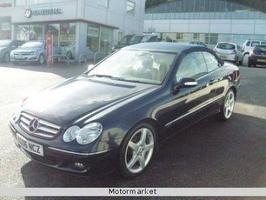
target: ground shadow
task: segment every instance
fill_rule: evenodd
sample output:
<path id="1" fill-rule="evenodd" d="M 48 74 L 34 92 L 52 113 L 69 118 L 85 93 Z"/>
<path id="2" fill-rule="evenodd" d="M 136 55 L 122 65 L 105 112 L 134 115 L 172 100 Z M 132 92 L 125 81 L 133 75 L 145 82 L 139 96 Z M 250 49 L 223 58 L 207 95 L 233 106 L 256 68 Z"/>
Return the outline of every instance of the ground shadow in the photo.
<path id="1" fill-rule="evenodd" d="M 160 145 L 158 153 L 151 167 L 141 176 L 131 180 L 122 179 L 117 173 L 113 173 L 106 175 L 100 175 L 96 174 L 84 177 L 55 170 L 41 165 L 34 162 L 29 162 L 21 168 L 23 179 L 26 187 L 261 187 L 266 185 L 266 171 L 265 167 L 266 163 L 265 155 L 266 137 L 265 133 L 266 125 L 266 120 L 260 119 L 238 114 L 235 114 L 231 120 L 225 123 L 216 121 L 213 117 L 209 118 L 178 134 Z"/>

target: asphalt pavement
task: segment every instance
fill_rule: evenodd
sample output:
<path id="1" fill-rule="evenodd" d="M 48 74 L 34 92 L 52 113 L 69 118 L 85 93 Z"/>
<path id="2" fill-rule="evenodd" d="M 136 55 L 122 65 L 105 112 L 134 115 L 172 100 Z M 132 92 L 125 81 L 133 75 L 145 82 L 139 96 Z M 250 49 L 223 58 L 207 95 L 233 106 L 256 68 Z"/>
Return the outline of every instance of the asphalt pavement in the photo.
<path id="1" fill-rule="evenodd" d="M 0 64 L 0 178 L 0 187 L 266 187 L 266 69 L 241 67 L 241 87 L 234 114 L 231 120 L 227 122 L 217 122 L 213 116 L 208 118 L 162 143 L 151 167 L 141 176 L 131 180 L 122 179 L 116 172 L 109 174 L 95 174 L 87 176 L 76 175 L 49 168 L 32 161 L 23 154 L 15 145 L 10 131 L 8 127 L 8 121 L 12 113 L 16 111 L 20 101 L 24 98 L 44 88 L 48 87 L 65 79 L 79 74 L 86 70 L 86 65 L 76 65 L 41 66 L 29 65 L 15 66 L 11 64 Z"/>

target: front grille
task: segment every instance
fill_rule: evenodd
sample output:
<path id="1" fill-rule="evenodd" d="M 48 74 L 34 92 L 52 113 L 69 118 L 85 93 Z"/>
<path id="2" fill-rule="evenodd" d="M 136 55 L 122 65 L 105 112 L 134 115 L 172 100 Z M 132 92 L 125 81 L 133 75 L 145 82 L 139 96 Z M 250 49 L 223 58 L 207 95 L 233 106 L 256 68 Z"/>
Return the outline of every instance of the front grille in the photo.
<path id="1" fill-rule="evenodd" d="M 33 55 L 33 53 L 31 52 L 22 52 L 18 53 L 14 53 L 15 56 L 22 55 L 22 56 Z"/>
<path id="2" fill-rule="evenodd" d="M 60 128 L 60 126 L 54 124 L 37 118 L 32 115 L 28 114 L 29 113 L 22 112 L 19 119 L 19 126 L 25 131 L 29 134 L 37 136 L 43 138 L 47 139 L 51 139 L 55 137 L 59 134 Z M 32 130 L 32 124 L 33 120 L 37 120 L 37 124 L 34 130 Z"/>

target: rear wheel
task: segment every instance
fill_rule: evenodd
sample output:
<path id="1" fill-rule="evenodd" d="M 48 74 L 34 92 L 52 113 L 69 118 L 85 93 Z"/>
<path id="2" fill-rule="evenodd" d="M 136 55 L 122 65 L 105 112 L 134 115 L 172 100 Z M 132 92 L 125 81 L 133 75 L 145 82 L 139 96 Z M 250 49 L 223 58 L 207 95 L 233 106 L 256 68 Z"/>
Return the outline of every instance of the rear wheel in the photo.
<path id="1" fill-rule="evenodd" d="M 229 120 L 231 117 L 232 116 L 235 104 L 235 101 L 236 97 L 235 93 L 231 88 L 227 93 L 224 100 L 223 104 L 220 109 L 220 114 L 219 112 L 218 118 L 223 121 Z"/>
<path id="2" fill-rule="evenodd" d="M 121 149 L 119 153 L 119 165 L 120 171 L 123 176 L 127 178 L 132 178 L 142 173 L 149 165 L 152 159 L 157 143 L 157 136 L 154 128 L 148 124 L 144 123 L 139 125 L 131 131 L 129 133 L 126 137 L 122 144 Z"/>
<path id="3" fill-rule="evenodd" d="M 66 59 L 70 59 L 69 60 L 73 58 L 73 56 L 71 52 L 67 52 L 66 57 L 68 58 Z"/>
<path id="4" fill-rule="evenodd" d="M 39 63 L 42 65 L 46 64 L 45 63 L 45 58 L 43 54 L 42 53 L 39 57 Z"/>
<path id="5" fill-rule="evenodd" d="M 248 65 L 249 55 L 250 54 L 245 54 L 243 57 L 242 63 L 245 67 L 246 66 Z"/>
<path id="6" fill-rule="evenodd" d="M 4 62 L 6 62 L 6 63 L 10 61 L 10 57 L 9 53 L 5 53 L 4 56 L 4 60 L 3 58 Z"/>
<path id="7" fill-rule="evenodd" d="M 248 63 L 248 67 L 252 68 L 250 67 L 256 67 L 256 63 L 255 65 L 249 58 Z"/>

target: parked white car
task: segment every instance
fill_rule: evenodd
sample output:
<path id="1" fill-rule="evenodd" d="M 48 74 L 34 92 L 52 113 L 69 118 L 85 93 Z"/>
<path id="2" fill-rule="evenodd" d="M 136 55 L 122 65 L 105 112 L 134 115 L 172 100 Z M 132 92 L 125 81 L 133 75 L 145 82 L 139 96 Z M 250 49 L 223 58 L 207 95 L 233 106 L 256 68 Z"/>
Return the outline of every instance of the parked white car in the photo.
<path id="1" fill-rule="evenodd" d="M 246 40 L 243 45 L 242 50 L 243 48 L 243 58 L 242 62 L 245 66 L 246 65 L 248 64 L 248 60 L 250 55 L 253 51 L 256 46 L 261 45 L 266 45 L 266 42 L 265 41 L 253 40 Z"/>
<path id="2" fill-rule="evenodd" d="M 16 62 L 38 62 L 41 64 L 45 64 L 46 60 L 46 50 L 45 43 L 40 41 L 31 41 L 27 42 L 20 47 L 12 51 L 11 50 L 10 57 L 11 62 L 15 63 Z"/>
<path id="3" fill-rule="evenodd" d="M 243 55 L 242 52 L 242 48 L 238 45 L 234 43 L 220 42 L 215 46 L 214 51 L 216 52 L 217 56 L 221 58 L 222 60 L 232 62 L 238 64 L 236 65 L 240 65 L 242 63 L 242 59 Z"/>

